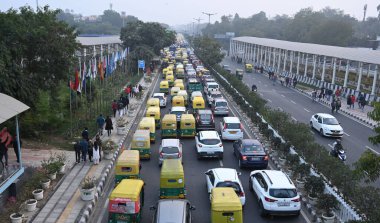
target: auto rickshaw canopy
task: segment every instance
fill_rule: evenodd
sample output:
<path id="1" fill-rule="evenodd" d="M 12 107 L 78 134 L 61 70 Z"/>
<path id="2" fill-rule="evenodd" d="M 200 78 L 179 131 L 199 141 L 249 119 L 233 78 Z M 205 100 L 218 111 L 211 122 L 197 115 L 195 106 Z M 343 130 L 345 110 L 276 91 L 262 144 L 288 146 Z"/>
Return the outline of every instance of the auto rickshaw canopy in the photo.
<path id="1" fill-rule="evenodd" d="M 116 187 L 111 193 L 109 199 L 125 198 L 130 199 L 133 201 L 137 201 L 139 199 L 144 183 L 142 180 L 138 179 L 123 179 Z"/>
<path id="2" fill-rule="evenodd" d="M 211 201 L 212 211 L 242 211 L 242 205 L 240 200 L 236 193 L 232 188 L 226 187 L 217 187 L 212 189 L 212 197 Z"/>

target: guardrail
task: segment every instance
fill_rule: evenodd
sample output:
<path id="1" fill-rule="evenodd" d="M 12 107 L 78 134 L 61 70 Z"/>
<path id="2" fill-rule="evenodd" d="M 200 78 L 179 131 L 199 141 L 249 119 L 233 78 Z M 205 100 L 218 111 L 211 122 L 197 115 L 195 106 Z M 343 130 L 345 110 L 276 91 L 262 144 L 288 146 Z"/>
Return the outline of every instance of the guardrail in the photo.
<path id="1" fill-rule="evenodd" d="M 362 220 L 362 219 L 358 213 L 345 201 L 343 197 L 338 194 L 336 190 L 333 189 L 324 179 L 325 189 L 325 193 L 328 193 L 333 195 L 338 200 L 339 204 L 339 210 L 335 211 L 336 216 L 340 222 L 346 222 L 350 220 Z M 249 104 L 249 102 L 245 100 L 245 99 L 242 94 L 229 83 L 227 79 L 220 74 L 212 67 L 211 66 L 211 70 L 216 74 L 234 90 L 244 101 L 247 105 L 252 108 L 253 106 Z M 268 128 L 272 130 L 275 136 L 280 138 L 283 143 L 286 141 L 282 138 L 282 137 L 263 117 L 263 116 L 258 113 L 255 113 L 261 118 L 262 122 L 268 123 Z M 311 169 L 311 174 L 316 176 L 320 176 L 322 175 L 316 173 L 316 172 L 312 167 Z M 290 153 L 299 155 L 298 154 L 295 150 L 293 146 L 291 149 L 290 147 Z M 301 163 L 306 163 L 306 161 L 300 156 L 299 156 Z M 325 179 L 323 175 L 321 176 Z"/>

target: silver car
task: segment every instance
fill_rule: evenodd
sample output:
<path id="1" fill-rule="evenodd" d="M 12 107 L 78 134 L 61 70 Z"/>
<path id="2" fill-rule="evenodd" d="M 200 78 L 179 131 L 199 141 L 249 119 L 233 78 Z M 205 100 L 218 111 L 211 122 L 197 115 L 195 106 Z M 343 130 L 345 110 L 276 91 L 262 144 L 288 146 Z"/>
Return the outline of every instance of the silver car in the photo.
<path id="1" fill-rule="evenodd" d="M 166 107 L 166 103 L 167 101 L 166 97 L 164 93 L 154 93 L 153 98 L 158 98 L 160 102 L 160 107 Z"/>
<path id="2" fill-rule="evenodd" d="M 223 98 L 216 98 L 212 104 L 211 109 L 213 111 L 214 115 L 228 115 L 229 113 L 229 109 L 227 101 Z"/>
<path id="3" fill-rule="evenodd" d="M 172 107 L 170 113 L 171 114 L 175 114 L 176 116 L 177 123 L 178 122 L 180 122 L 182 114 L 185 114 L 186 113 L 186 109 L 185 107 L 177 106 L 176 107 Z"/>
<path id="4" fill-rule="evenodd" d="M 163 162 L 163 160 L 168 159 L 178 159 L 182 161 L 182 144 L 181 144 L 179 139 L 163 139 L 159 149 L 159 166 L 161 166 Z"/>

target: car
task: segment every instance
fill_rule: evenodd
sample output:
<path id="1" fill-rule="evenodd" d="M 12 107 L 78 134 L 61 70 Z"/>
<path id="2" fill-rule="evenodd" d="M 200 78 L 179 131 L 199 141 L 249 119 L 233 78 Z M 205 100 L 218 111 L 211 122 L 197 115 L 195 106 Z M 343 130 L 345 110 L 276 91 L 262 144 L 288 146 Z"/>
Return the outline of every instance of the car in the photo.
<path id="1" fill-rule="evenodd" d="M 186 108 L 184 107 L 178 106 L 176 107 L 172 107 L 170 111 L 170 114 L 175 114 L 176 116 L 177 123 L 178 121 L 179 123 L 181 119 L 181 115 L 186 113 Z"/>
<path id="2" fill-rule="evenodd" d="M 219 84 L 215 82 L 208 82 L 205 84 L 204 91 L 206 95 L 209 91 L 219 91 Z"/>
<path id="3" fill-rule="evenodd" d="M 197 131 L 206 130 L 215 130 L 215 124 L 213 114 L 211 110 L 209 109 L 200 109 L 196 111 L 195 115 L 196 125 L 196 129 Z"/>
<path id="4" fill-rule="evenodd" d="M 229 69 L 229 65 L 225 64 L 221 66 L 223 67 L 221 68 L 225 69 Z"/>
<path id="5" fill-rule="evenodd" d="M 163 162 L 163 160 L 168 159 L 180 159 L 182 163 L 182 145 L 179 139 L 163 139 L 159 148 L 159 166 L 161 166 Z"/>
<path id="6" fill-rule="evenodd" d="M 187 71 L 187 75 L 190 76 L 195 76 L 196 75 L 196 71 L 193 69 L 188 69 Z"/>
<path id="7" fill-rule="evenodd" d="M 222 98 L 216 98 L 211 105 L 211 109 L 214 115 L 228 115 L 229 113 L 229 109 L 228 104 L 226 99 Z"/>
<path id="8" fill-rule="evenodd" d="M 300 215 L 301 206 L 300 197 L 294 184 L 290 178 L 286 174 L 281 171 L 273 170 L 255 170 L 250 173 L 249 184 L 249 189 L 255 193 L 259 206 L 259 211 L 261 216 L 274 215 Z"/>
<path id="9" fill-rule="evenodd" d="M 316 113 L 311 117 L 310 122 L 310 128 L 315 129 L 319 132 L 321 136 L 338 137 L 342 137 L 344 133 L 343 129 L 340 124 L 335 117 L 329 114 L 323 113 Z"/>
<path id="10" fill-rule="evenodd" d="M 186 64 L 185 68 L 186 72 L 190 69 L 194 69 L 192 64 Z"/>
<path id="11" fill-rule="evenodd" d="M 221 159 L 223 159 L 223 154 L 224 150 L 222 142 L 219 135 L 216 131 L 200 131 L 200 132 L 196 134 L 195 139 L 197 158 L 200 159 L 204 157 L 215 157 Z"/>
<path id="12" fill-rule="evenodd" d="M 220 123 L 220 130 L 221 136 L 223 140 L 234 140 L 243 139 L 243 128 L 239 118 L 235 117 L 223 117 L 222 121 Z"/>
<path id="13" fill-rule="evenodd" d="M 185 199 L 163 199 L 159 200 L 156 206 L 154 206 L 150 207 L 150 210 L 155 210 L 154 218 L 152 223 L 166 223 L 170 222 L 183 223 L 192 223 L 192 216 L 191 212 L 196 209 L 195 208 L 195 207 L 191 205 L 189 201 Z"/>
<path id="14" fill-rule="evenodd" d="M 234 169 L 230 168 L 215 168 L 209 170 L 205 172 L 207 185 L 207 189 L 210 196 L 211 194 L 211 190 L 216 187 L 228 187 L 233 188 L 236 193 L 240 199 L 242 205 L 244 206 L 245 204 L 246 199 L 243 187 L 239 178 L 238 175 L 242 175 L 239 173 Z"/>
<path id="15" fill-rule="evenodd" d="M 205 67 L 201 65 L 197 65 L 196 70 L 196 72 L 202 71 L 204 68 Z"/>
<path id="16" fill-rule="evenodd" d="M 213 103 L 214 99 L 219 98 L 223 98 L 223 96 L 220 91 L 209 91 L 207 95 L 207 101 L 210 107 L 211 107 L 212 103 Z"/>
<path id="17" fill-rule="evenodd" d="M 268 165 L 268 162 L 269 158 L 267 153 L 262 145 L 258 140 L 252 139 L 246 139 L 240 140 L 236 140 L 233 144 L 234 155 L 237 157 L 238 161 L 239 168 L 248 167 L 252 167 L 262 169 L 266 169 Z"/>
<path id="18" fill-rule="evenodd" d="M 160 101 L 160 107 L 166 107 L 167 99 L 165 95 L 165 93 L 154 93 L 153 96 L 153 98 L 158 98 Z"/>

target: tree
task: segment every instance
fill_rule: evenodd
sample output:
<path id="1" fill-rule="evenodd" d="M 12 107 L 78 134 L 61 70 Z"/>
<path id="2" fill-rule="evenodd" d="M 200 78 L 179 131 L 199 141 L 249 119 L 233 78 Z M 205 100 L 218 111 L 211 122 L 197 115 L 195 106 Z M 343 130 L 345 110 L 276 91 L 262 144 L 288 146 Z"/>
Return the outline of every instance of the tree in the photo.
<path id="1" fill-rule="evenodd" d="M 196 49 L 196 55 L 200 57 L 204 62 L 211 66 L 212 66 L 221 62 L 224 57 L 224 54 L 220 52 L 221 47 L 219 43 L 212 39 L 208 37 L 199 37 L 194 39 L 193 44 L 194 42 L 194 49 Z"/>
<path id="2" fill-rule="evenodd" d="M 360 178 L 365 180 L 365 182 L 375 182 L 378 178 L 380 175 L 380 157 L 372 152 L 368 150 L 367 149 L 361 156 L 358 161 L 354 164 L 355 168 L 355 172 Z"/>
<path id="3" fill-rule="evenodd" d="M 372 119 L 379 123 L 380 121 L 380 103 L 378 102 L 374 102 L 374 110 L 368 113 L 368 116 Z M 377 135 L 369 137 L 369 141 L 375 145 L 379 144 L 380 142 L 380 125 L 376 125 L 376 128 L 375 126 L 374 130 L 376 134 Z"/>
<path id="4" fill-rule="evenodd" d="M 102 22 L 109 23 L 113 26 L 120 28 L 122 25 L 122 19 L 119 13 L 113 10 L 105 10 L 103 13 L 102 18 Z"/>

